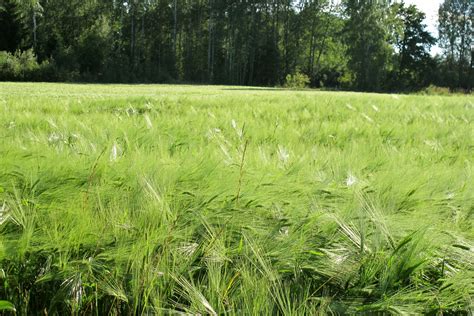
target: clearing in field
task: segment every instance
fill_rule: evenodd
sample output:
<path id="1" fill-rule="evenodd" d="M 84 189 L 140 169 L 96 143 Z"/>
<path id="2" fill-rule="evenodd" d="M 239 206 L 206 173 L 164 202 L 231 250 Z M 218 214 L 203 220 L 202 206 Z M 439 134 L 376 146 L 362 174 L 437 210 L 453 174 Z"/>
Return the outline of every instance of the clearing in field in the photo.
<path id="1" fill-rule="evenodd" d="M 470 96 L 414 96 L 279 90 L 213 86 L 24 84 L 0 83 L 0 299 L 12 302 L 19 315 L 34 314 L 162 314 L 180 312 L 195 314 L 273 314 L 286 315 L 327 313 L 344 314 L 379 312 L 396 314 L 409 313 L 469 313 L 473 311 L 474 275 L 474 98 Z M 0 302 L 0 308 L 12 309 L 8 302 Z"/>

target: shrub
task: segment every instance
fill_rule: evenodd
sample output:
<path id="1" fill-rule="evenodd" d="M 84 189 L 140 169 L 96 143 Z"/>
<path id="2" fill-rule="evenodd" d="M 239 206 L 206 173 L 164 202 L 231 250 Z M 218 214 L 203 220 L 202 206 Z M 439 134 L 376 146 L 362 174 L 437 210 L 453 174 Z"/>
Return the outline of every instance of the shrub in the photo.
<path id="1" fill-rule="evenodd" d="M 465 90 L 461 88 L 456 88 L 454 89 L 446 87 L 442 87 L 434 85 L 430 85 L 419 92 L 420 94 L 427 95 L 446 95 L 463 94 L 467 94 L 471 92 L 469 90 Z"/>
<path id="2" fill-rule="evenodd" d="M 53 79 L 53 64 L 48 61 L 38 63 L 37 59 L 32 49 L 24 51 L 17 50 L 14 54 L 4 51 L 0 51 L 0 81 L 49 81 Z"/>
<path id="3" fill-rule="evenodd" d="M 310 81 L 310 79 L 307 75 L 302 73 L 298 71 L 296 71 L 296 72 L 292 74 L 288 74 L 286 77 L 285 86 L 286 88 L 297 89 L 301 89 L 305 88 L 309 85 Z"/>
<path id="4" fill-rule="evenodd" d="M 13 55 L 9 53 L 4 51 L 0 51 L 0 80 L 11 80 L 19 75 L 20 71 L 20 66 L 18 61 Z"/>

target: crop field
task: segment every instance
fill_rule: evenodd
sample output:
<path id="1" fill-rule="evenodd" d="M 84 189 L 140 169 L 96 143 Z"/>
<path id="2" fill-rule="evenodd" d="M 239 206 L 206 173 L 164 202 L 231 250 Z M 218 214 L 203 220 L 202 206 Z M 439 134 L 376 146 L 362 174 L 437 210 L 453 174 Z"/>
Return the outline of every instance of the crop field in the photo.
<path id="1" fill-rule="evenodd" d="M 40 84 L 0 83 L 0 301 L 0 310 L 16 310 L 16 315 L 129 315 L 184 314 L 205 315 L 446 314 L 472 315 L 474 302 L 474 96 L 390 95 L 209 86 Z"/>

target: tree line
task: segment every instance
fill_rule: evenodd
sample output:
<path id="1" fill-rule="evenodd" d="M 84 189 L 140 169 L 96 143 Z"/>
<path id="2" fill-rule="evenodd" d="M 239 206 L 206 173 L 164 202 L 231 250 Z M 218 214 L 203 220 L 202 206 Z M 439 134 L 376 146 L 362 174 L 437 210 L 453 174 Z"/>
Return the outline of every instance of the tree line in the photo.
<path id="1" fill-rule="evenodd" d="M 311 86 L 366 91 L 408 91 L 417 90 L 432 84 L 453 89 L 471 89 L 474 80 L 472 48 L 474 35 L 474 10 L 471 0 L 445 0 L 439 8 L 439 39 L 428 32 L 425 22 L 425 14 L 415 6 L 400 2 L 368 0 L 84 0 L 0 0 L 0 80 L 48 80 L 102 82 L 177 82 L 272 86 L 282 84 L 288 74 L 301 73 L 309 77 Z M 442 54 L 432 57 L 430 50 L 435 44 L 442 48 Z"/>

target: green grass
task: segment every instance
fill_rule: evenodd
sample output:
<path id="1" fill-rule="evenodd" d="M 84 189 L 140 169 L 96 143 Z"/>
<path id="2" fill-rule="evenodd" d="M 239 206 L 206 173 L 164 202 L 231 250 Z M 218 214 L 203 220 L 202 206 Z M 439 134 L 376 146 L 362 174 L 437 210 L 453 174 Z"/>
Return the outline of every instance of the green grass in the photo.
<path id="1" fill-rule="evenodd" d="M 0 83 L 0 298 L 7 309 L 14 305 L 18 314 L 69 314 L 114 315 L 186 313 L 243 315 L 350 314 L 472 313 L 474 306 L 474 97 L 464 96 L 408 96 L 195 86 L 30 84 Z"/>

